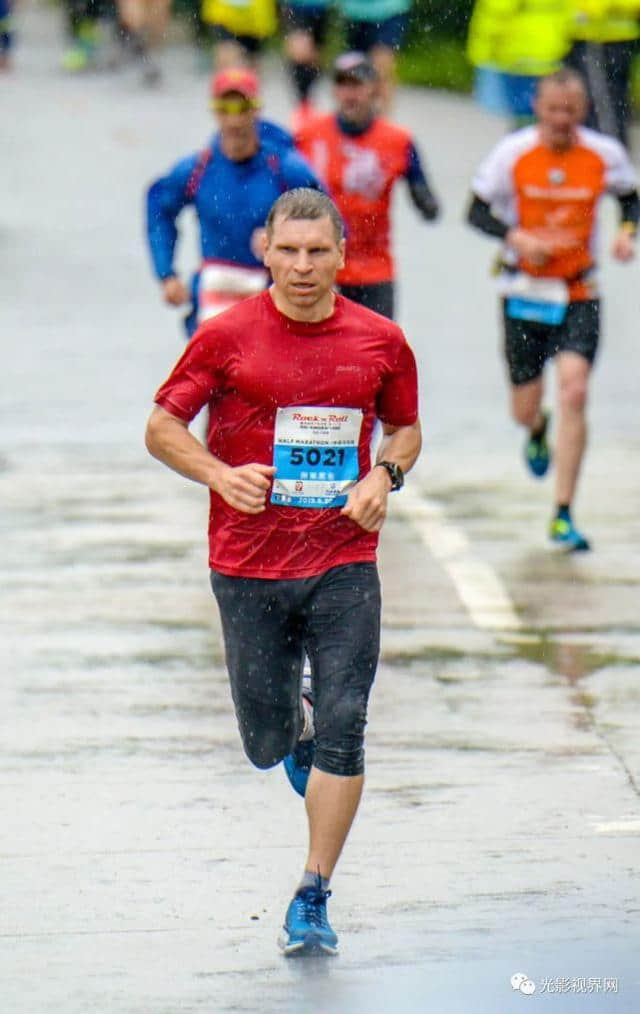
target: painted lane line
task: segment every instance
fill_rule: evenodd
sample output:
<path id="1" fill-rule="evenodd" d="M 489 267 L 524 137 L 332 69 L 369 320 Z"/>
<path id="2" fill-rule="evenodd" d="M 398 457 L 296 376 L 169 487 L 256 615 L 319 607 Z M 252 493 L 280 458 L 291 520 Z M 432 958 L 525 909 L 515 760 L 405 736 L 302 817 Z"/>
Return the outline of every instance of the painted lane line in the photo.
<path id="1" fill-rule="evenodd" d="M 632 818 L 623 818 L 616 821 L 600 822 L 596 822 L 592 825 L 597 833 L 606 834 L 627 834 L 636 835 L 640 834 L 640 820 Z"/>
<path id="2" fill-rule="evenodd" d="M 449 522 L 441 505 L 436 502 L 419 496 L 406 487 L 399 498 L 393 504 L 393 510 L 408 520 L 430 553 L 443 567 L 451 579 L 461 600 L 475 625 L 480 628 L 494 630 L 516 630 L 522 628 L 522 623 L 502 582 L 493 569 L 474 555 L 469 540 L 463 531 Z"/>

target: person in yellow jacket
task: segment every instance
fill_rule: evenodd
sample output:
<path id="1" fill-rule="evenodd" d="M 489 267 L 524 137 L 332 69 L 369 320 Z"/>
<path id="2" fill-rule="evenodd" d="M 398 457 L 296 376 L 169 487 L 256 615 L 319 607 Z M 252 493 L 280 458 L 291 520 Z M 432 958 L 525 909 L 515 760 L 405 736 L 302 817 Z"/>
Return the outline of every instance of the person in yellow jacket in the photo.
<path id="1" fill-rule="evenodd" d="M 203 23 L 212 28 L 215 42 L 215 62 L 217 69 L 222 70 L 248 63 L 255 63 L 266 39 L 274 35 L 277 27 L 277 16 L 275 0 L 202 0 L 201 14 Z"/>
<path id="2" fill-rule="evenodd" d="M 632 59 L 637 50 L 640 33 L 640 0 L 571 0 L 573 18 L 571 31 L 574 42 L 565 62 L 582 73 L 587 85 L 590 103 L 587 125 L 602 132 L 616 136 L 623 144 L 627 144 L 631 105 L 629 93 L 629 83 Z"/>
<path id="3" fill-rule="evenodd" d="M 492 112 L 511 116 L 520 121 L 533 116 L 533 103 L 539 78 L 558 69 L 571 44 L 571 0 L 476 0 L 470 22 L 466 54 L 475 69 L 474 95 L 479 103 Z"/>

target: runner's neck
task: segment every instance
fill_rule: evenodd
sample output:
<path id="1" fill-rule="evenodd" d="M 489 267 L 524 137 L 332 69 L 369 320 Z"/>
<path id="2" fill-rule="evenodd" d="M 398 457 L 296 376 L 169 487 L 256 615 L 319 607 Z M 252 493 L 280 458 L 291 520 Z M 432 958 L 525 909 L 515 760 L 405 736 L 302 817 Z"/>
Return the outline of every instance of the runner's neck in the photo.
<path id="1" fill-rule="evenodd" d="M 317 324 L 330 318 L 334 314 L 336 296 L 333 290 L 328 293 L 326 298 L 307 308 L 298 307 L 291 303 L 272 285 L 267 291 L 275 308 L 279 313 L 293 321 L 304 324 Z"/>
<path id="2" fill-rule="evenodd" d="M 239 163 L 247 162 L 255 156 L 259 149 L 259 141 L 256 134 L 245 144 L 236 146 L 228 141 L 221 133 L 220 135 L 220 149 L 225 157 L 231 161 Z"/>
<path id="3" fill-rule="evenodd" d="M 359 136 L 367 132 L 375 120 L 375 116 L 370 116 L 364 123 L 358 123 L 345 119 L 342 115 L 337 114 L 337 121 L 340 131 L 350 136 Z"/>
<path id="4" fill-rule="evenodd" d="M 577 129 L 573 130 L 570 136 L 563 143 L 554 143 L 548 133 L 539 123 L 538 129 L 540 141 L 543 145 L 555 154 L 565 154 L 578 143 L 578 136 Z"/>

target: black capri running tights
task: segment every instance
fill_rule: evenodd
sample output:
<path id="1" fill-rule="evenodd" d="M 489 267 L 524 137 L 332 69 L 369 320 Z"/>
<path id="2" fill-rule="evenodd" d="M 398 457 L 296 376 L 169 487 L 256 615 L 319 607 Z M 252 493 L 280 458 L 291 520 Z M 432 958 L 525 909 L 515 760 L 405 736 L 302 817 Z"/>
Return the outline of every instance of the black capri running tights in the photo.
<path id="1" fill-rule="evenodd" d="M 266 769 L 280 762 L 294 748 L 301 730 L 300 690 L 305 650 L 310 660 L 313 680 L 316 745 L 314 766 L 327 773 L 346 776 L 360 775 L 364 769 L 364 736 L 368 699 L 378 662 L 380 627 L 380 588 L 376 566 L 372 562 L 342 565 L 308 579 L 272 580 L 224 576 L 212 570 L 211 582 L 221 615 L 232 696 L 244 749 L 252 764 Z"/>

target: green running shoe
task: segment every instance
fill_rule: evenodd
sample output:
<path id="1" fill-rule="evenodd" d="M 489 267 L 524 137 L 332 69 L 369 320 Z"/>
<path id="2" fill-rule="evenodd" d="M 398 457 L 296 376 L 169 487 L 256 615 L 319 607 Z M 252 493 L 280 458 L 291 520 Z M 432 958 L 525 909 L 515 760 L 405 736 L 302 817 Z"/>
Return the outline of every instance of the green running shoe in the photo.
<path id="1" fill-rule="evenodd" d="M 558 516 L 552 520 L 550 527 L 550 537 L 552 541 L 561 547 L 567 552 L 582 551 L 590 550 L 590 545 L 587 539 L 580 531 L 576 529 L 570 517 Z"/>
<path id="2" fill-rule="evenodd" d="M 548 410 L 543 410 L 542 414 L 543 418 L 543 425 L 541 430 L 535 435 L 530 433 L 524 448 L 525 461 L 532 474 L 538 478 L 542 478 L 548 470 L 551 459 L 551 452 L 546 437 L 548 427 L 550 419 L 550 414 Z"/>
<path id="3" fill-rule="evenodd" d="M 76 43 L 63 54 L 60 61 L 62 69 L 70 73 L 77 73 L 88 69 L 91 62 L 91 54 L 89 49 L 81 43 Z"/>

